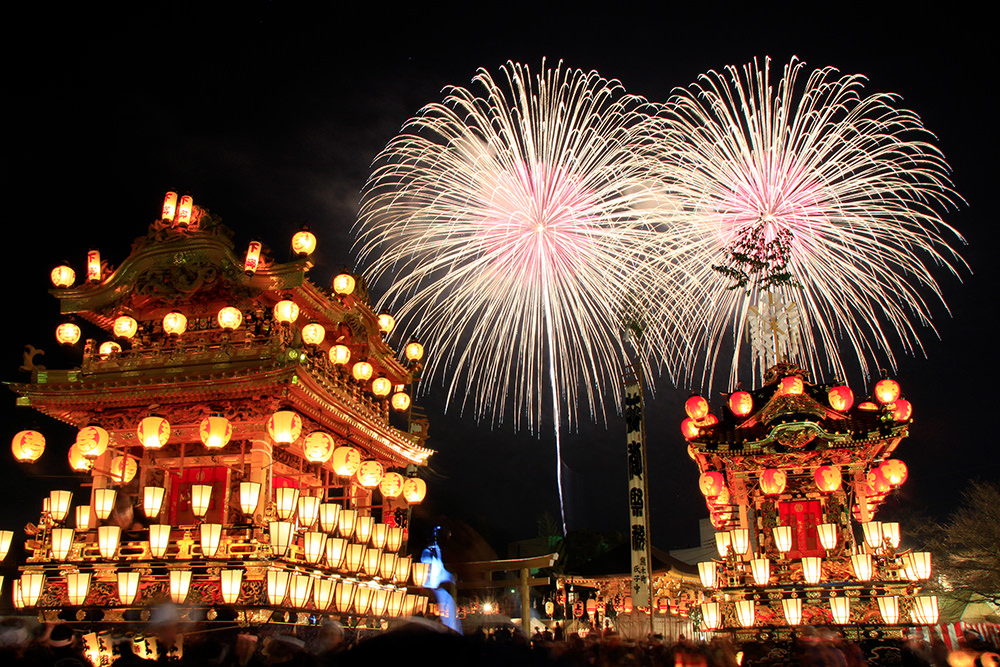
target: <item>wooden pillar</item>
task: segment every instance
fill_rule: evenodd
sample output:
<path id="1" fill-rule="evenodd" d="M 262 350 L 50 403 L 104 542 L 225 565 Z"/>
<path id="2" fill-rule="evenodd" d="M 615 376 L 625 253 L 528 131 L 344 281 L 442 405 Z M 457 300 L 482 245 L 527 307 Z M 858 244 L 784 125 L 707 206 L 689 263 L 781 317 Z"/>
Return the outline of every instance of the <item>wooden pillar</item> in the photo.
<path id="1" fill-rule="evenodd" d="M 530 589 L 528 581 L 529 579 L 529 568 L 524 567 L 520 571 L 520 587 L 522 620 L 522 627 L 526 638 L 530 641 L 531 634 L 530 611 Z"/>
<path id="2" fill-rule="evenodd" d="M 259 438 L 251 441 L 250 462 L 250 474 L 249 481 L 260 483 L 261 489 L 257 507 L 254 511 L 254 516 L 263 502 L 265 507 L 272 497 L 271 484 L 271 479 L 273 455 L 273 446 L 268 438 Z"/>

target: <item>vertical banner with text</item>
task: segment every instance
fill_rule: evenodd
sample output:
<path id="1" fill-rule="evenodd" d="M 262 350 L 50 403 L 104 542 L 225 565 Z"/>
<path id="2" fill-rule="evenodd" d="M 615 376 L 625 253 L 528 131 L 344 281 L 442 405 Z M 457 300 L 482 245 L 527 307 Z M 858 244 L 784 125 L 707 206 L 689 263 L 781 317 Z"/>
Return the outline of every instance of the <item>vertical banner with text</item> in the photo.
<path id="1" fill-rule="evenodd" d="M 631 593 L 634 606 L 651 609 L 650 585 L 651 563 L 647 498 L 648 488 L 647 480 L 645 436 L 643 421 L 643 402 L 641 380 L 631 373 L 626 379 L 624 398 L 624 412 L 626 424 L 627 467 L 628 477 L 628 501 L 630 525 L 628 534 L 631 548 Z"/>

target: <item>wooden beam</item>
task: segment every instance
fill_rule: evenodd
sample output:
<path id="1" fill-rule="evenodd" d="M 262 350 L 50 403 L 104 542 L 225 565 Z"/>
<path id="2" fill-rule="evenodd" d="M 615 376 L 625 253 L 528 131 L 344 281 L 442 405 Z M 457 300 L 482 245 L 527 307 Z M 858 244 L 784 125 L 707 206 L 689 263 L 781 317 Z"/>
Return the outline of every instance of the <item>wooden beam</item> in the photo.
<path id="1" fill-rule="evenodd" d="M 524 583 L 521 578 L 510 578 L 499 580 L 486 580 L 486 579 L 467 581 L 459 581 L 456 588 L 465 590 L 470 589 L 479 589 L 502 588 L 509 587 L 516 588 Z M 535 577 L 527 579 L 527 586 L 542 586 L 549 585 L 553 582 L 550 577 Z"/>

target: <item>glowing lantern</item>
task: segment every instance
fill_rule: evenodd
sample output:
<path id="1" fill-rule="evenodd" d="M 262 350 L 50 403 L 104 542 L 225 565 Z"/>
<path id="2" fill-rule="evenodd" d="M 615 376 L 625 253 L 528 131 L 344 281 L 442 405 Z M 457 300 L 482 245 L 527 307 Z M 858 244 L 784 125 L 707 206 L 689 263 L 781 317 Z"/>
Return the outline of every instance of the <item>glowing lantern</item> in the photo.
<path id="1" fill-rule="evenodd" d="M 192 573 L 190 569 L 174 569 L 169 572 L 169 588 L 171 600 L 176 604 L 183 604 L 186 599 L 189 590 Z"/>
<path id="2" fill-rule="evenodd" d="M 80 505 L 75 508 L 76 530 L 89 530 L 91 510 L 91 505 Z"/>
<path id="3" fill-rule="evenodd" d="M 327 566 L 334 569 L 338 569 L 343 561 L 347 543 L 346 539 L 329 537 L 326 541 L 325 553 Z"/>
<path id="4" fill-rule="evenodd" d="M 45 578 L 43 572 L 25 572 L 21 578 L 21 595 L 23 606 L 32 607 L 36 605 L 41 594 Z"/>
<path id="5" fill-rule="evenodd" d="M 772 529 L 775 545 L 779 552 L 783 554 L 789 552 L 792 546 L 792 531 L 790 526 L 777 526 Z"/>
<path id="6" fill-rule="evenodd" d="M 851 556 L 851 562 L 855 577 L 860 581 L 869 581 L 873 573 L 872 554 L 856 554 Z"/>
<path id="7" fill-rule="evenodd" d="M 404 349 L 404 355 L 407 360 L 413 362 L 420 361 L 424 354 L 424 349 L 422 344 L 416 341 L 412 341 L 406 345 Z"/>
<path id="8" fill-rule="evenodd" d="M 426 482 L 419 478 L 411 477 L 406 479 L 403 485 L 402 492 L 404 499 L 410 504 L 418 504 L 423 500 L 426 494 Z"/>
<path id="9" fill-rule="evenodd" d="M 744 417 L 751 413 L 753 405 L 752 395 L 745 391 L 737 391 L 730 395 L 728 402 L 729 407 L 732 413 L 738 417 Z"/>
<path id="10" fill-rule="evenodd" d="M 704 588 L 715 588 L 717 576 L 716 564 L 712 561 L 698 562 L 699 575 Z"/>
<path id="11" fill-rule="evenodd" d="M 75 531 L 70 528 L 53 528 L 51 532 L 52 542 L 52 559 L 61 561 L 67 558 L 72 547 Z"/>
<path id="12" fill-rule="evenodd" d="M 880 614 L 883 620 L 887 624 L 892 625 L 897 623 L 899 618 L 898 596 L 890 595 L 877 596 L 877 602 Z"/>
<path id="13" fill-rule="evenodd" d="M 802 565 L 803 577 L 807 584 L 815 584 L 819 583 L 822 577 L 822 560 L 818 557 L 802 557 Z"/>
<path id="14" fill-rule="evenodd" d="M 804 383 L 801 377 L 797 376 L 789 376 L 781 379 L 778 391 L 779 395 L 786 396 L 801 395 L 804 391 Z"/>
<path id="15" fill-rule="evenodd" d="M 915 596 L 913 599 L 913 612 L 915 620 L 918 624 L 929 625 L 934 625 L 938 623 L 939 614 L 938 607 L 938 601 L 936 596 Z"/>
<path id="16" fill-rule="evenodd" d="M 847 386 L 842 385 L 830 389 L 828 393 L 828 400 L 831 407 L 835 410 L 842 412 L 849 410 L 853 406 L 854 398 L 853 391 Z"/>
<path id="17" fill-rule="evenodd" d="M 900 527 L 898 522 L 883 522 L 882 525 L 883 538 L 893 549 L 898 548 L 900 541 Z"/>
<path id="18" fill-rule="evenodd" d="M 930 578 L 932 570 L 931 565 L 931 552 L 914 552 L 903 555 L 903 562 L 913 574 L 917 580 L 925 580 Z"/>
<path id="19" fill-rule="evenodd" d="M 411 569 L 412 575 L 412 580 L 415 587 L 423 587 L 427 582 L 427 576 L 429 572 L 430 565 L 425 563 L 418 563 L 414 562 Z"/>
<path id="20" fill-rule="evenodd" d="M 623 603 L 623 609 L 626 614 L 631 614 L 634 608 L 633 603 L 631 596 L 627 596 Z"/>
<path id="21" fill-rule="evenodd" d="M 403 583 L 410 577 L 410 570 L 412 563 L 412 558 L 408 556 L 396 558 L 396 566 L 391 576 L 396 582 Z M 387 557 L 392 554 L 386 554 Z"/>
<path id="22" fill-rule="evenodd" d="M 172 191 L 168 191 L 165 196 L 162 209 L 161 219 L 172 222 L 175 217 L 178 199 L 178 194 Z"/>
<path id="23" fill-rule="evenodd" d="M 297 514 L 300 526 L 304 528 L 311 528 L 316 522 L 318 514 L 318 510 L 321 500 L 320 498 L 313 496 L 301 495 L 298 500 L 298 510 Z"/>
<path id="24" fill-rule="evenodd" d="M 79 448 L 81 454 L 89 458 L 93 458 L 101 456 L 107 449 L 109 443 L 110 437 L 106 430 L 98 426 L 89 426 L 79 430 L 76 440 L 76 444 Z"/>
<path id="25" fill-rule="evenodd" d="M 183 314 L 177 311 L 173 311 L 164 315 L 162 322 L 163 330 L 166 334 L 174 336 L 179 336 L 186 332 L 187 324 L 187 317 Z"/>
<path id="26" fill-rule="evenodd" d="M 893 417 L 894 421 L 907 421 L 911 419 L 913 410 L 912 409 L 912 404 L 908 401 L 904 399 L 899 399 L 895 401 L 893 413 Z"/>
<path id="27" fill-rule="evenodd" d="M 749 530 L 744 528 L 738 528 L 729 531 L 731 538 L 731 544 L 735 553 L 743 555 L 748 553 L 749 547 Z"/>
<path id="28" fill-rule="evenodd" d="M 62 265 L 53 269 L 50 275 L 51 281 L 54 286 L 60 288 L 67 288 L 73 285 L 75 278 L 75 271 L 67 265 Z"/>
<path id="29" fill-rule="evenodd" d="M 713 425 L 718 423 L 718 418 L 711 414 L 707 414 L 702 420 L 697 421 L 698 428 L 702 428 Z"/>
<path id="30" fill-rule="evenodd" d="M 274 306 L 273 311 L 274 318 L 280 323 L 284 325 L 289 325 L 293 323 L 297 320 L 299 313 L 299 306 L 290 300 L 286 299 L 279 302 Z"/>
<path id="31" fill-rule="evenodd" d="M 337 365 L 343 366 L 350 362 L 351 355 L 350 348 L 345 345 L 340 344 L 331 346 L 328 353 L 330 362 Z"/>
<path id="32" fill-rule="evenodd" d="M 379 485 L 384 475 L 384 469 L 381 463 L 375 460 L 370 460 L 362 462 L 358 470 L 357 475 L 358 483 L 365 488 L 373 488 Z"/>
<path id="33" fill-rule="evenodd" d="M 878 405 L 871 401 L 864 401 L 858 405 L 858 410 L 869 411 L 878 411 Z"/>
<path id="34" fill-rule="evenodd" d="M 897 382 L 889 378 L 885 378 L 876 383 L 875 388 L 875 398 L 884 405 L 892 404 L 899 398 L 900 392 L 900 387 Z"/>
<path id="35" fill-rule="evenodd" d="M 93 496 L 93 505 L 94 513 L 99 520 L 106 520 L 110 515 L 115 505 L 116 493 L 116 489 L 104 488 L 94 489 Z"/>
<path id="36" fill-rule="evenodd" d="M 820 543 L 825 550 L 831 550 L 836 547 L 838 539 L 838 528 L 837 524 L 829 523 L 824 523 L 816 526 Z"/>
<path id="37" fill-rule="evenodd" d="M 388 335 L 393 329 L 395 325 L 395 319 L 389 314 L 383 313 L 378 315 L 377 320 L 379 331 L 384 335 Z"/>
<path id="38" fill-rule="evenodd" d="M 0 533 L 0 561 L 4 560 L 9 550 L 13 537 L 13 531 L 7 530 L 2 530 Z"/>
<path id="39" fill-rule="evenodd" d="M 153 558 L 161 559 L 165 556 L 169 543 L 169 539 L 171 530 L 171 526 L 167 524 L 150 524 L 148 539 L 150 551 Z"/>
<path id="40" fill-rule="evenodd" d="M 339 581 L 337 585 L 336 596 L 336 606 L 338 611 L 342 613 L 347 613 L 351 606 L 357 586 L 356 582 L 350 581 Z"/>
<path id="41" fill-rule="evenodd" d="M 830 600 L 831 611 L 834 622 L 839 625 L 845 625 L 849 623 L 850 613 L 850 599 L 841 595 L 840 597 L 831 597 Z"/>
<path id="42" fill-rule="evenodd" d="M 43 454 L 46 442 L 44 437 L 41 433 L 31 430 L 26 430 L 18 432 L 13 438 L 11 446 L 14 457 L 21 463 L 30 463 L 35 461 Z"/>
<path id="43" fill-rule="evenodd" d="M 348 539 L 353 535 L 357 519 L 357 510 L 349 509 L 342 509 L 338 518 L 338 532 L 342 538 Z"/>
<path id="44" fill-rule="evenodd" d="M 362 584 L 357 587 L 355 598 L 355 612 L 359 615 L 367 614 L 371 605 L 374 589 L 367 585 Z"/>
<path id="45" fill-rule="evenodd" d="M 138 324 L 136 320 L 130 316 L 126 315 L 121 315 L 114 320 L 112 332 L 117 338 L 130 339 L 137 333 L 138 328 Z"/>
<path id="46" fill-rule="evenodd" d="M 107 525 L 98 527 L 98 541 L 99 551 L 102 557 L 109 560 L 114 558 L 120 541 L 121 531 L 121 527 L 116 525 Z"/>
<path id="47" fill-rule="evenodd" d="M 377 576 L 379 565 L 381 561 L 382 552 L 379 549 L 373 548 L 366 549 L 363 563 L 365 572 L 370 576 Z"/>
<path id="48" fill-rule="evenodd" d="M 765 494 L 770 495 L 778 495 L 785 491 L 787 480 L 787 476 L 785 472 L 779 469 L 770 468 L 763 471 L 760 476 L 760 485 Z"/>
<path id="49" fill-rule="evenodd" d="M 404 481 L 403 476 L 395 472 L 390 472 L 385 474 L 379 486 L 382 495 L 387 498 L 397 498 L 402 492 Z"/>
<path id="50" fill-rule="evenodd" d="M 286 596 L 291 573 L 289 571 L 277 570 L 268 570 L 267 575 L 267 584 L 268 598 L 271 604 L 277 606 L 282 605 Z"/>
<path id="51" fill-rule="evenodd" d="M 232 306 L 225 306 L 218 311 L 217 318 L 220 327 L 225 330 L 230 331 L 237 329 L 241 325 L 243 318 L 242 312 L 239 309 Z"/>
<path id="52" fill-rule="evenodd" d="M 279 518 L 283 521 L 287 521 L 295 511 L 299 494 L 299 489 L 292 487 L 283 487 L 275 490 L 275 510 Z"/>
<path id="53" fill-rule="evenodd" d="M 184 226 L 188 225 L 191 221 L 193 205 L 193 198 L 188 195 L 183 195 L 180 199 L 177 216 L 177 224 Z"/>
<path id="54" fill-rule="evenodd" d="M 332 464 L 334 471 L 338 476 L 347 477 L 354 475 L 359 469 L 361 462 L 360 452 L 355 448 L 348 446 L 343 446 L 335 448 L 332 458 Z"/>
<path id="55" fill-rule="evenodd" d="M 723 475 L 716 471 L 708 471 L 701 474 L 699 478 L 699 489 L 705 497 L 710 498 L 718 496 L 725 486 L 725 480 Z"/>
<path id="56" fill-rule="evenodd" d="M 311 462 L 316 463 L 324 463 L 330 460 L 335 450 L 336 444 L 332 436 L 322 431 L 315 431 L 304 438 L 302 445 L 305 458 Z"/>
<path id="57" fill-rule="evenodd" d="M 138 589 L 140 578 L 140 572 L 128 570 L 119 570 L 117 573 L 118 593 L 119 599 L 122 605 L 131 606 L 134 602 Z"/>
<path id="58" fill-rule="evenodd" d="M 891 487 L 890 483 L 885 477 L 881 469 L 877 468 L 873 468 L 867 475 L 866 479 L 869 485 L 876 495 L 883 495 L 889 491 Z"/>
<path id="59" fill-rule="evenodd" d="M 389 526 L 384 523 L 376 523 L 373 527 L 371 535 L 371 545 L 376 548 L 383 549 L 387 540 Z"/>
<path id="60" fill-rule="evenodd" d="M 137 472 L 138 466 L 137 461 L 134 457 L 128 456 L 116 456 L 111 459 L 110 466 L 111 478 L 115 483 L 122 484 L 128 484 L 133 480 Z"/>
<path id="61" fill-rule="evenodd" d="M 330 605 L 336 585 L 336 580 L 324 577 L 316 579 L 313 588 L 313 603 L 317 611 L 325 611 Z"/>
<path id="62" fill-rule="evenodd" d="M 793 626 L 797 625 L 801 622 L 802 612 L 802 601 L 798 598 L 789 598 L 787 599 L 782 599 L 782 607 L 785 618 L 788 625 Z"/>
<path id="63" fill-rule="evenodd" d="M 201 421 L 199 429 L 200 439 L 207 448 L 212 449 L 219 449 L 225 446 L 230 440 L 232 436 L 232 427 L 228 419 L 220 415 L 212 415 L 205 418 Z"/>
<path id="64" fill-rule="evenodd" d="M 883 478 L 893 486 L 898 486 L 905 482 L 908 476 L 908 469 L 903 461 L 896 459 L 888 459 L 882 463 L 879 468 Z"/>
<path id="65" fill-rule="evenodd" d="M 140 443 L 147 449 L 160 449 L 166 444 L 170 436 L 171 429 L 168 421 L 162 417 L 156 416 L 149 416 L 140 420 L 137 430 L 137 435 Z"/>
<path id="66" fill-rule="evenodd" d="M 90 283 L 99 283 L 102 278 L 101 258 L 99 250 L 89 250 L 87 257 L 87 278 Z"/>
<path id="67" fill-rule="evenodd" d="M 353 293 L 356 283 L 355 279 L 352 275 L 345 273 L 336 275 L 333 281 L 333 288 L 335 293 L 341 296 L 347 296 Z"/>
<path id="68" fill-rule="evenodd" d="M 327 536 L 323 533 L 314 531 L 306 531 L 303 536 L 303 553 L 307 561 L 312 564 L 318 563 L 322 556 L 325 548 Z"/>
<path id="69" fill-rule="evenodd" d="M 279 558 L 284 557 L 288 550 L 295 532 L 295 524 L 285 521 L 273 521 L 269 523 L 270 544 L 273 556 Z"/>
<path id="70" fill-rule="evenodd" d="M 725 558 L 729 551 L 732 544 L 732 535 L 728 532 L 717 532 L 715 536 L 717 548 L 720 557 Z"/>
<path id="71" fill-rule="evenodd" d="M 762 586 L 767 585 L 770 580 L 770 560 L 767 558 L 757 558 L 750 561 L 752 575 L 754 580 L 757 585 Z"/>
<path id="72" fill-rule="evenodd" d="M 147 486 L 143 490 L 142 510 L 146 517 L 151 519 L 156 517 L 160 512 L 165 494 L 165 490 L 163 487 Z"/>
<path id="73" fill-rule="evenodd" d="M 243 573 L 243 569 L 225 569 L 220 571 L 220 588 L 221 596 L 225 604 L 236 604 L 240 595 Z"/>
<path id="74" fill-rule="evenodd" d="M 870 521 L 862 524 L 865 542 L 868 547 L 872 549 L 876 549 L 881 547 L 883 542 L 882 526 L 881 522 L 875 521 Z"/>
<path id="75" fill-rule="evenodd" d="M 361 382 L 367 381 L 372 377 L 374 370 L 371 364 L 366 361 L 359 361 L 354 364 L 352 368 L 352 375 L 356 381 Z"/>
<path id="76" fill-rule="evenodd" d="M 312 254 L 316 248 L 317 242 L 315 235 L 311 233 L 306 227 L 293 235 L 291 245 L 294 252 L 299 256 L 307 256 Z"/>
<path id="77" fill-rule="evenodd" d="M 203 557 L 208 558 L 214 558 L 219 548 L 221 541 L 221 534 L 222 528 L 221 524 L 213 523 L 202 523 L 199 528 L 200 530 L 200 544 Z"/>
<path id="78" fill-rule="evenodd" d="M 410 407 L 411 400 L 408 394 L 400 391 L 393 394 L 390 401 L 392 408 L 398 411 L 405 411 Z"/>
<path id="79" fill-rule="evenodd" d="M 373 517 L 369 516 L 360 516 L 356 519 L 355 526 L 355 540 L 365 545 L 369 540 L 372 533 L 375 522 Z"/>
<path id="80" fill-rule="evenodd" d="M 327 533 L 332 533 L 336 530 L 339 516 L 341 509 L 340 505 L 332 503 L 322 503 L 319 507 L 319 520 L 322 530 Z"/>
<path id="81" fill-rule="evenodd" d="M 738 621 L 742 627 L 746 628 L 753 627 L 755 620 L 755 604 L 753 600 L 741 600 L 736 603 L 736 609 Z"/>
<path id="82" fill-rule="evenodd" d="M 690 397 L 685 403 L 685 410 L 689 418 L 697 421 L 702 419 L 709 414 L 709 405 L 706 399 L 700 396 L 695 395 Z"/>
<path id="83" fill-rule="evenodd" d="M 242 512 L 247 515 L 252 515 L 258 506 L 261 488 L 261 484 L 257 482 L 240 482 L 240 504 Z"/>
<path id="84" fill-rule="evenodd" d="M 347 570 L 352 573 L 359 573 L 364 559 L 365 549 L 364 545 L 353 543 L 346 546 L 345 553 L 344 564 Z"/>
<path id="85" fill-rule="evenodd" d="M 190 506 L 193 514 L 197 517 L 204 517 L 207 513 L 211 501 L 212 489 L 212 485 L 195 484 L 191 486 L 191 497 Z"/>
<path id="86" fill-rule="evenodd" d="M 248 246 L 244 264 L 244 272 L 248 275 L 253 275 L 259 267 L 260 263 L 260 256 L 262 248 L 262 243 L 253 240 Z"/>
<path id="87" fill-rule="evenodd" d="M 77 343 L 81 336 L 81 331 L 79 326 L 72 322 L 65 322 L 57 326 L 55 334 L 57 342 L 63 345 L 73 345 Z"/>
<path id="88" fill-rule="evenodd" d="M 371 607 L 372 613 L 376 616 L 383 616 L 387 606 L 389 594 L 389 589 L 378 588 L 373 590 L 371 602 Z"/>
<path id="89" fill-rule="evenodd" d="M 267 429 L 269 434 L 274 441 L 279 444 L 290 444 L 299 438 L 302 428 L 302 421 L 300 416 L 296 412 L 288 410 L 281 410 L 272 414 L 267 422 Z"/>
<path id="90" fill-rule="evenodd" d="M 372 393 L 379 397 L 384 397 L 388 395 L 392 389 L 392 385 L 391 381 L 384 377 L 379 377 L 372 381 Z"/>
<path id="91" fill-rule="evenodd" d="M 840 470 L 836 466 L 825 465 L 817 468 L 814 473 L 814 480 L 818 489 L 822 492 L 829 493 L 835 491 L 841 487 L 842 477 Z"/>
<path id="92" fill-rule="evenodd" d="M 695 438 L 700 434 L 700 430 L 694 419 L 690 418 L 685 418 L 681 424 L 681 431 L 684 437 L 689 440 Z"/>
<path id="93" fill-rule="evenodd" d="M 113 341 L 106 341 L 100 344 L 98 352 L 103 358 L 114 354 L 120 353 L 122 350 L 121 345 Z"/>
<path id="94" fill-rule="evenodd" d="M 304 343 L 308 345 L 317 346 L 322 343 L 325 338 L 326 331 L 324 327 L 316 322 L 304 325 L 301 332 L 301 336 Z"/>
<path id="95" fill-rule="evenodd" d="M 399 550 L 402 542 L 403 528 L 395 525 L 388 530 L 385 549 L 391 552 L 395 552 Z"/>

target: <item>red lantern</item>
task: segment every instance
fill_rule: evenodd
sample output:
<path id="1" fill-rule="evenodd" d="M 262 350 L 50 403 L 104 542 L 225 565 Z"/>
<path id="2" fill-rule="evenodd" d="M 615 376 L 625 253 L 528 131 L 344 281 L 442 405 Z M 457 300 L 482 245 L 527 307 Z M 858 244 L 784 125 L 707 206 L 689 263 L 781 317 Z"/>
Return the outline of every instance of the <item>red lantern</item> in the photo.
<path id="1" fill-rule="evenodd" d="M 878 405 L 871 401 L 864 401 L 858 405 L 858 409 L 865 411 L 878 411 Z"/>
<path id="2" fill-rule="evenodd" d="M 690 418 L 697 421 L 702 419 L 709 413 L 709 405 L 706 399 L 700 396 L 695 395 L 690 397 L 685 404 L 685 408 L 686 412 Z"/>
<path id="3" fill-rule="evenodd" d="M 883 495 L 889 491 L 891 487 L 890 483 L 884 476 L 880 468 L 873 468 L 868 474 L 866 479 L 869 485 L 876 495 Z"/>
<path id="4" fill-rule="evenodd" d="M 26 463 L 31 463 L 38 459 L 44 451 L 46 442 L 44 437 L 41 433 L 31 430 L 25 430 L 17 433 L 12 440 L 12 451 L 15 457 L 19 462 Z"/>
<path id="5" fill-rule="evenodd" d="M 912 416 L 912 406 L 910 402 L 904 399 L 897 399 L 894 404 L 893 417 L 894 421 L 908 421 Z"/>
<path id="6" fill-rule="evenodd" d="M 784 378 L 780 381 L 778 393 L 783 396 L 800 395 L 804 392 L 804 383 L 801 377 L 795 376 L 789 376 Z"/>
<path id="7" fill-rule="evenodd" d="M 882 463 L 879 469 L 882 476 L 887 482 L 893 486 L 898 486 L 905 482 L 908 476 L 908 469 L 905 463 L 897 459 L 888 459 Z"/>
<path id="8" fill-rule="evenodd" d="M 330 460 L 336 447 L 336 444 L 332 436 L 322 431 L 315 431 L 304 438 L 302 445 L 304 454 L 307 460 L 314 463 L 324 463 Z"/>
<path id="9" fill-rule="evenodd" d="M 733 414 L 738 417 L 745 417 L 751 412 L 753 405 L 752 397 L 747 391 L 737 391 L 730 395 L 728 402 L 729 407 Z"/>
<path id="10" fill-rule="evenodd" d="M 900 387 L 897 382 L 888 378 L 879 381 L 875 387 L 875 396 L 878 401 L 884 405 L 894 403 L 900 394 Z"/>
<path id="11" fill-rule="evenodd" d="M 842 412 L 849 410 L 852 406 L 854 402 L 854 397 L 853 392 L 848 386 L 842 385 L 830 389 L 828 393 L 828 400 L 831 407 L 835 410 Z"/>
<path id="12" fill-rule="evenodd" d="M 701 428 L 713 425 L 718 423 L 718 418 L 711 414 L 707 414 L 705 417 L 697 422 L 697 425 Z"/>
<path id="13" fill-rule="evenodd" d="M 842 481 L 842 476 L 840 470 L 836 466 L 825 465 L 817 468 L 814 474 L 814 480 L 818 489 L 822 492 L 827 493 L 833 492 L 841 487 Z"/>
<path id="14" fill-rule="evenodd" d="M 694 419 L 689 417 L 683 420 L 681 424 L 681 430 L 684 437 L 689 440 L 699 436 L 699 429 Z"/>
<path id="15" fill-rule="evenodd" d="M 389 472 L 384 475 L 379 487 L 384 497 L 392 498 L 396 498 L 402 493 L 404 482 L 404 478 L 399 473 L 393 472 Z"/>
<path id="16" fill-rule="evenodd" d="M 718 496 L 725 487 L 725 481 L 724 477 L 721 473 L 714 471 L 709 471 L 702 474 L 699 479 L 699 487 L 702 493 L 705 497 L 710 498 Z"/>
<path id="17" fill-rule="evenodd" d="M 785 472 L 779 469 L 774 468 L 770 468 L 763 471 L 760 476 L 760 485 L 765 494 L 770 495 L 780 495 L 785 489 L 787 481 L 787 476 Z"/>

